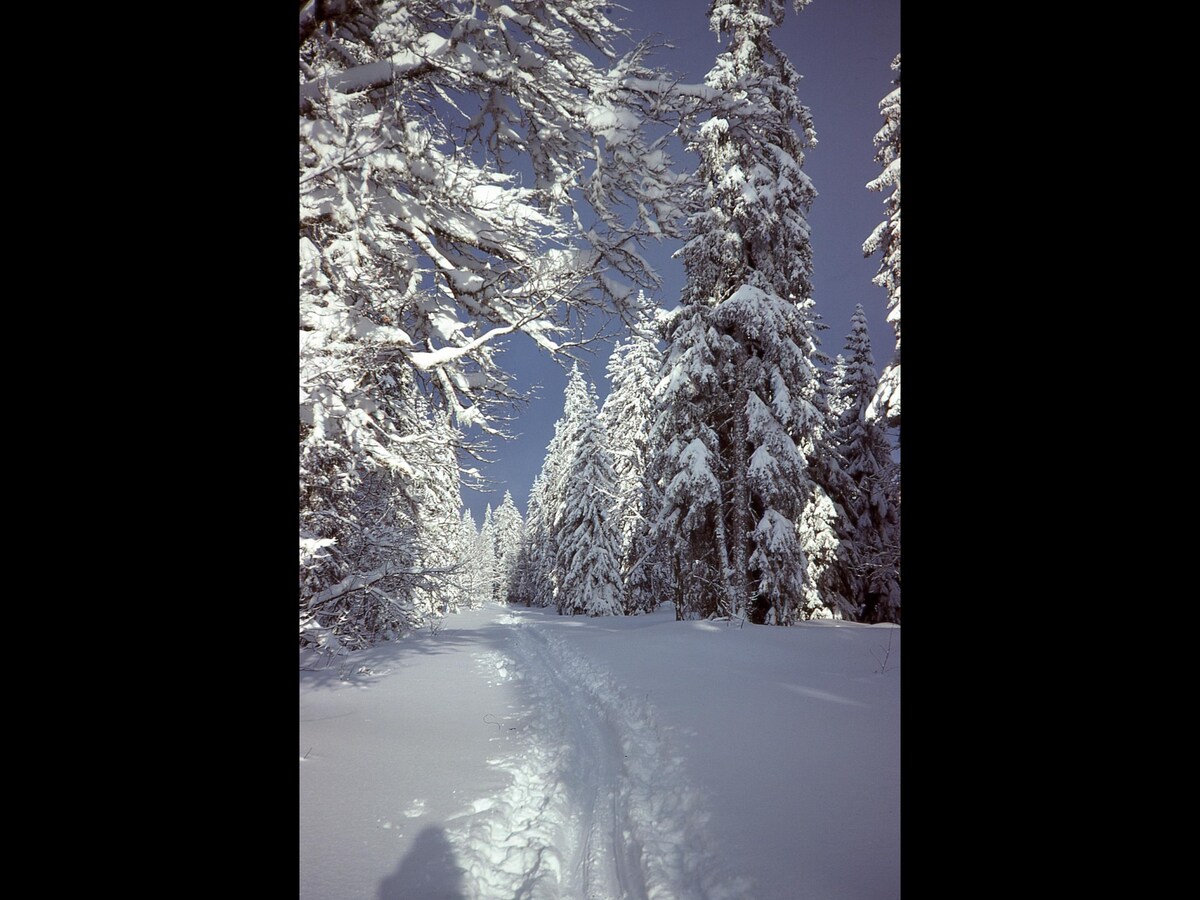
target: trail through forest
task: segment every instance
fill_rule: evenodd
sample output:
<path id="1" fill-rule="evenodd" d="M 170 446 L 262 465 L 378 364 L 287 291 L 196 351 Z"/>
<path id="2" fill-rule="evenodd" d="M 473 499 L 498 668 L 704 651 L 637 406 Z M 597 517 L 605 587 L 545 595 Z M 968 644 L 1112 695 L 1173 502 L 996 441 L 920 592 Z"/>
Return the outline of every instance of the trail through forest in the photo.
<path id="1" fill-rule="evenodd" d="M 835 900 L 885 900 L 899 895 L 899 628 L 848 625 L 737 628 L 714 622 L 676 622 L 668 608 L 647 616 L 594 619 L 492 604 L 445 618 L 443 627 L 320 666 L 302 656 L 300 679 L 300 898 L 393 900 L 526 898 L 536 900 L 772 900 L 815 894 Z M 836 851 L 850 844 L 870 847 L 872 853 L 856 860 Z"/>
<path id="2" fill-rule="evenodd" d="M 510 773 L 511 783 L 483 817 L 476 817 L 463 833 L 450 837 L 460 848 L 470 877 L 477 882 L 477 895 L 646 900 L 650 898 L 730 898 L 748 895 L 743 884 L 721 878 L 716 854 L 704 829 L 706 817 L 698 792 L 689 784 L 681 763 L 657 727 L 654 708 L 623 690 L 610 673 L 591 664 L 561 640 L 516 612 L 499 618 L 514 629 L 509 656 L 493 655 L 493 666 L 518 682 L 529 709 L 526 744 L 498 763 Z"/>

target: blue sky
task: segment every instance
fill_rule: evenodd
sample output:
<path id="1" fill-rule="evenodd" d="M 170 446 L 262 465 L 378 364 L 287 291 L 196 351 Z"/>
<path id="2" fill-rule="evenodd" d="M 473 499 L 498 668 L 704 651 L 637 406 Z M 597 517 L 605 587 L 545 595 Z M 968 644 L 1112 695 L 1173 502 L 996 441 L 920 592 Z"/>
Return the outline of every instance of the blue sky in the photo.
<path id="1" fill-rule="evenodd" d="M 877 104 L 892 88 L 891 61 L 900 50 L 900 0 L 815 0 L 798 15 L 789 4 L 783 25 L 775 31 L 776 42 L 803 77 L 798 97 L 811 110 L 819 144 L 806 152 L 803 167 L 819 192 L 808 217 L 812 231 L 814 301 L 828 329 L 821 334 L 822 349 L 832 357 L 843 350 L 855 305 L 861 302 L 867 315 L 877 372 L 891 359 L 895 337 L 886 321 L 886 292 L 871 282 L 878 269 L 879 256 L 863 257 L 861 245 L 884 215 L 885 194 L 865 190 L 865 184 L 880 174 L 872 139 L 882 123 Z M 568 369 L 536 350 L 526 338 L 514 338 L 500 362 L 517 374 L 517 386 L 534 394 L 510 427 L 516 439 L 494 445 L 491 464 L 479 468 L 494 485 L 491 492 L 463 489 L 463 501 L 480 525 L 486 505 L 498 506 L 508 489 L 522 514 L 561 410 Z M 660 52 L 651 62 L 679 74 L 684 81 L 701 82 L 723 45 L 707 25 L 707 0 L 622 0 L 612 13 L 639 37 L 655 35 L 675 46 Z M 655 298 L 663 307 L 675 306 L 684 282 L 683 264 L 669 257 L 679 246 L 672 241 L 650 256 L 664 280 L 663 293 Z M 605 368 L 612 345 L 600 342 L 584 363 L 602 401 L 608 390 Z M 694 169 L 695 158 L 685 153 L 675 160 L 681 168 Z"/>

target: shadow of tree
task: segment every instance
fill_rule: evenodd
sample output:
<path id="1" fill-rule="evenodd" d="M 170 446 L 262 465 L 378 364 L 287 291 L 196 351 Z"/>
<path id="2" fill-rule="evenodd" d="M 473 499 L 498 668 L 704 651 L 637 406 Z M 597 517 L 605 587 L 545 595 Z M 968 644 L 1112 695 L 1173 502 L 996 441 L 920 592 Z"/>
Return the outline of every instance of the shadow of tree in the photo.
<path id="1" fill-rule="evenodd" d="M 381 673 L 405 667 L 408 656 L 435 655 L 451 652 L 482 643 L 502 645 L 511 632 L 507 626 L 487 626 L 480 628 L 456 629 L 449 623 L 437 636 L 424 632 L 413 632 L 396 641 L 382 642 L 376 646 L 337 657 L 322 657 L 302 651 L 298 680 L 303 688 L 336 688 L 345 684 L 367 685 Z M 453 617 L 447 617 L 447 623 L 453 622 Z"/>
<path id="2" fill-rule="evenodd" d="M 420 833 L 395 872 L 380 883 L 378 900 L 467 900 L 461 877 L 463 870 L 458 864 L 453 849 L 441 828 L 429 825 Z"/>

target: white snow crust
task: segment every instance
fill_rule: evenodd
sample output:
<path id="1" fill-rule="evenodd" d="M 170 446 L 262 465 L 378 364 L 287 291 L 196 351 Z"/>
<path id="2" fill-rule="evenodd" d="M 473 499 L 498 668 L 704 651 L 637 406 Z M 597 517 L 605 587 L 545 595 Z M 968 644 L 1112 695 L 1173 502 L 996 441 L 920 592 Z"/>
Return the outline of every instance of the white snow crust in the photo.
<path id="1" fill-rule="evenodd" d="M 900 892 L 900 628 L 836 623 L 779 628 L 712 622 L 677 622 L 666 605 L 654 614 L 617 618 L 559 617 L 551 610 L 490 606 L 449 616 L 438 634 L 417 634 L 316 668 L 303 658 L 300 676 L 300 897 L 309 900 L 345 898 L 574 898 L 657 900 L 790 900 L 799 896 L 837 900 L 891 900 Z"/>

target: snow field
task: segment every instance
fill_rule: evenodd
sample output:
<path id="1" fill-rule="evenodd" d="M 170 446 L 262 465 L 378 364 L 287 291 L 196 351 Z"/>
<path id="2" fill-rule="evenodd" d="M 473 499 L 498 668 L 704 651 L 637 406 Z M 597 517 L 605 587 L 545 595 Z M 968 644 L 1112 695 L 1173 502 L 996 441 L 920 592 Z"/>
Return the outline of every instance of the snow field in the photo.
<path id="1" fill-rule="evenodd" d="M 789 628 L 737 627 L 718 621 L 676 621 L 669 607 L 637 617 L 557 616 L 553 610 L 488 605 L 449 616 L 440 632 L 420 633 L 313 668 L 302 654 L 300 680 L 300 900 L 735 900 L 896 900 L 900 889 L 900 628 L 823 622 Z"/>

